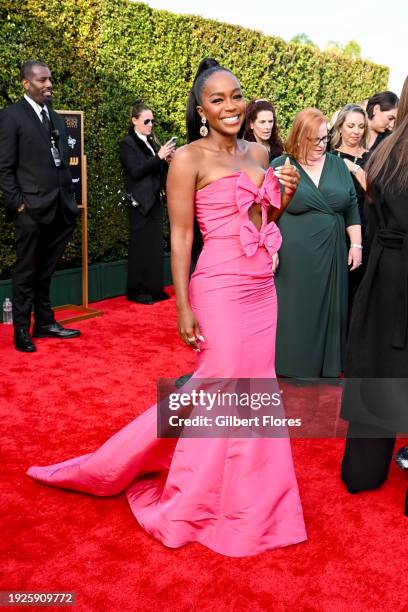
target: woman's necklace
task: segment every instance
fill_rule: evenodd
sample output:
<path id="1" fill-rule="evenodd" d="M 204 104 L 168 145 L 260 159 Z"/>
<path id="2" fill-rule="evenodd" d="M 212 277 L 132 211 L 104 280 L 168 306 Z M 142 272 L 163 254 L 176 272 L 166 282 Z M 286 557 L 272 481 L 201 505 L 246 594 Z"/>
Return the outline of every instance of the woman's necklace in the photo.
<path id="1" fill-rule="evenodd" d="M 346 154 L 347 155 L 354 156 L 353 163 L 356 164 L 358 160 L 361 160 L 363 153 L 364 155 L 365 149 L 361 147 L 359 147 L 356 155 L 353 150 L 353 152 L 352 152 L 345 150 L 344 151 L 344 147 L 340 147 L 337 151 L 337 157 L 341 157 L 340 153 Z"/>

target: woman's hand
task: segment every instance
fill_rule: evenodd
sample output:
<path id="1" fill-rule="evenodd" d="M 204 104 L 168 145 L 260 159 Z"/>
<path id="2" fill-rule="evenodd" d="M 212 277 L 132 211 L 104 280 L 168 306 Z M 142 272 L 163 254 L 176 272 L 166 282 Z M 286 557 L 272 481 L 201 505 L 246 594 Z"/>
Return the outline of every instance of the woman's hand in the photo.
<path id="1" fill-rule="evenodd" d="M 354 163 L 350 160 L 346 158 L 343 159 L 343 160 L 346 166 L 351 173 L 356 173 L 361 169 L 358 165 Z"/>
<path id="2" fill-rule="evenodd" d="M 287 198 L 289 202 L 296 190 L 299 184 L 300 180 L 300 174 L 297 168 L 290 164 L 289 156 L 287 157 L 283 166 L 277 167 L 275 173 L 279 181 L 284 188 L 284 193 L 283 198 Z"/>
<path id="3" fill-rule="evenodd" d="M 350 271 L 352 271 L 358 268 L 362 263 L 362 252 L 361 248 L 355 247 L 350 247 L 348 257 L 348 265 L 352 267 L 350 267 Z"/>
<path id="4" fill-rule="evenodd" d="M 197 352 L 201 351 L 198 344 L 199 341 L 204 342 L 204 338 L 201 334 L 198 322 L 193 313 L 190 307 L 187 307 L 179 311 L 178 318 L 178 329 L 179 335 L 183 342 Z"/>
<path id="5" fill-rule="evenodd" d="M 366 174 L 363 168 L 349 160 L 345 158 L 343 160 L 350 173 L 353 174 L 356 179 L 363 189 L 366 191 Z"/>
<path id="6" fill-rule="evenodd" d="M 170 141 L 161 146 L 160 150 L 158 151 L 158 155 L 161 159 L 165 159 L 173 155 L 175 150 L 175 144 Z"/>
<path id="7" fill-rule="evenodd" d="M 169 164 L 170 164 L 174 156 L 175 152 L 175 150 L 174 150 L 166 157 L 165 158 L 166 162 Z"/>
<path id="8" fill-rule="evenodd" d="M 287 157 L 283 166 L 278 166 L 275 170 L 275 174 L 284 189 L 281 199 L 281 205 L 280 209 L 274 209 L 268 217 L 269 220 L 277 221 L 285 210 L 298 187 L 301 178 L 298 169 L 290 163 L 289 157 Z"/>
<path id="9" fill-rule="evenodd" d="M 356 164 L 355 164 L 350 160 L 346 158 L 343 158 L 343 160 L 346 166 L 350 172 L 352 172 Z"/>

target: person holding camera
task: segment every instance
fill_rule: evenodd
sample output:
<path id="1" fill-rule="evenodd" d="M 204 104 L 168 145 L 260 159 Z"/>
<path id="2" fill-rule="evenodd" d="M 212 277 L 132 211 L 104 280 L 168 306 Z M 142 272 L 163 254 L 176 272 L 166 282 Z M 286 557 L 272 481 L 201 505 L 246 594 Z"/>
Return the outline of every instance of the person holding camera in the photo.
<path id="1" fill-rule="evenodd" d="M 0 189 L 4 194 L 8 217 L 14 220 L 16 231 L 16 259 L 12 277 L 13 298 L 14 343 L 17 350 L 31 353 L 37 350 L 30 334 L 31 313 L 34 308 L 34 322 L 33 337 L 38 338 L 50 337 L 64 339 L 77 337 L 81 332 L 62 327 L 55 319 L 50 300 L 50 285 L 52 275 L 72 235 L 78 210 L 73 193 L 72 179 L 68 163 L 68 148 L 64 122 L 60 116 L 52 110 L 52 77 L 48 66 L 43 62 L 29 60 L 20 67 L 20 78 L 24 91 L 24 98 L 0 111 Z"/>
<path id="2" fill-rule="evenodd" d="M 153 133 L 154 118 L 152 110 L 141 100 L 136 100 L 131 111 L 131 124 L 128 134 L 119 144 L 120 159 L 123 167 L 126 193 L 130 204 L 129 215 L 130 234 L 129 241 L 127 285 L 127 298 L 131 301 L 149 305 L 169 298 L 164 289 L 163 258 L 163 207 L 165 195 L 165 184 L 169 162 L 175 150 L 175 137 L 161 147 Z"/>

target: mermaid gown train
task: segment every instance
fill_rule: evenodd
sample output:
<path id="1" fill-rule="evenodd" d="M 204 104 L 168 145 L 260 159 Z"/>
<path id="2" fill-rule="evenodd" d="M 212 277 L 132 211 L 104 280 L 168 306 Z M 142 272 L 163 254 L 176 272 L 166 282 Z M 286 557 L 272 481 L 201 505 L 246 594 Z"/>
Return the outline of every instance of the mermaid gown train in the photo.
<path id="1" fill-rule="evenodd" d="M 188 438 L 172 439 L 156 438 L 157 406 L 152 406 L 113 436 L 95 452 L 46 467 L 30 467 L 27 475 L 49 485 L 76 490 L 100 496 L 112 496 L 124 491 L 137 521 L 146 531 L 168 547 L 179 547 L 189 542 L 198 542 L 221 554 L 241 557 L 300 542 L 307 538 L 288 438 Z M 204 240 L 204 246 L 190 284 L 190 301 L 205 340 L 201 345 L 194 378 L 274 378 L 274 365 L 277 305 L 272 268 L 272 255 L 280 248 L 281 238 L 277 225 L 267 222 L 267 211 L 270 206 L 280 206 L 279 186 L 273 170 L 269 168 L 259 189 L 245 172 L 235 172 L 208 185 L 196 193 L 196 214 Z M 259 232 L 249 219 L 248 210 L 255 201 L 262 207 L 262 224 Z"/>

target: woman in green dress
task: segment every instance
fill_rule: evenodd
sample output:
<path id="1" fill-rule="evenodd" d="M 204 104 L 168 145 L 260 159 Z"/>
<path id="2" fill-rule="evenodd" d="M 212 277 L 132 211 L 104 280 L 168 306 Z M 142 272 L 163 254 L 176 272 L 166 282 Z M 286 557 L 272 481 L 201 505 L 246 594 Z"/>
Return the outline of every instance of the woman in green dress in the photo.
<path id="1" fill-rule="evenodd" d="M 287 154 L 276 159 L 270 164 L 279 171 L 287 156 L 300 171 L 301 179 L 297 190 L 279 224 L 283 239 L 283 245 L 279 254 L 280 262 L 276 277 L 279 307 L 277 335 L 276 370 L 278 374 L 293 377 L 338 377 L 342 370 L 347 320 L 348 288 L 348 265 L 352 271 L 360 267 L 362 258 L 361 226 L 355 189 L 349 172 L 343 161 L 336 156 L 326 153 L 327 136 L 327 121 L 319 110 L 310 108 L 301 111 L 296 117 L 285 147 Z M 350 247 L 347 253 L 346 231 L 350 241 Z"/>

